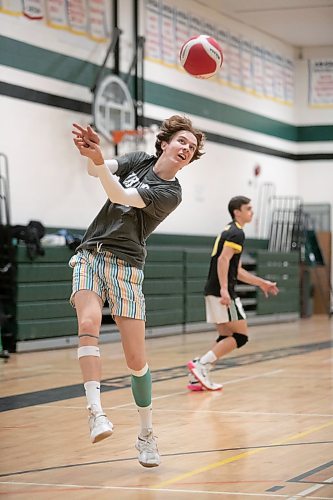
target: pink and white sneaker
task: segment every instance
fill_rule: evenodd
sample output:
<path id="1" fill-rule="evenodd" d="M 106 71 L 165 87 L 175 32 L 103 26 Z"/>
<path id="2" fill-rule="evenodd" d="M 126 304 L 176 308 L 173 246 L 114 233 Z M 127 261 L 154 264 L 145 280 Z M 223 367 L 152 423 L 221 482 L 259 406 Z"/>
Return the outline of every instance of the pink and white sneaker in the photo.
<path id="1" fill-rule="evenodd" d="M 202 386 L 206 389 L 210 391 L 222 390 L 223 387 L 222 384 L 218 384 L 210 381 L 209 372 L 213 366 L 209 363 L 205 364 L 200 363 L 199 359 L 188 361 L 187 366 L 191 373 Z"/>
<path id="2" fill-rule="evenodd" d="M 202 391 L 206 389 L 202 386 L 202 385 L 191 372 L 192 371 L 189 371 L 188 378 L 188 382 L 187 389 L 193 392 Z M 199 361 L 199 357 L 197 357 L 192 360 L 194 364 L 198 361 Z"/>
<path id="3" fill-rule="evenodd" d="M 193 392 L 202 391 L 204 390 L 204 388 L 200 382 L 191 374 L 193 373 L 189 373 L 188 378 L 188 380 L 187 389 Z"/>

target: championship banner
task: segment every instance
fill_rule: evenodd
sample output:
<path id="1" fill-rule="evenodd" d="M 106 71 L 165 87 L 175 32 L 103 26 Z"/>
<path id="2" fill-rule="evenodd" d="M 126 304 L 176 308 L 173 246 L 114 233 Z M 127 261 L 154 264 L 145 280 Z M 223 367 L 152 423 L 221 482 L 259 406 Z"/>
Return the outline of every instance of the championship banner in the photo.
<path id="1" fill-rule="evenodd" d="M 241 77 L 243 89 L 249 92 L 252 92 L 254 88 L 253 81 L 254 81 L 253 70 L 252 49 L 252 45 L 249 41 L 242 39 L 241 42 L 241 71 L 242 77 Z"/>
<path id="2" fill-rule="evenodd" d="M 246 91 L 259 98 L 270 99 L 284 105 L 292 105 L 294 98 L 294 62 L 286 56 L 278 53 L 268 47 L 263 47 L 259 43 L 228 31 L 222 26 L 211 20 L 202 17 L 199 12 L 181 9 L 165 0 L 145 0 L 145 33 L 146 37 L 145 58 L 156 63 L 165 65 L 183 71 L 178 57 L 182 46 L 190 37 L 202 34 L 212 36 L 220 44 L 223 54 L 223 64 L 216 77 L 210 80 L 240 91 Z"/>
<path id="3" fill-rule="evenodd" d="M 190 36 L 190 32 L 188 16 L 186 12 L 176 9 L 176 16 L 175 20 L 176 30 L 176 50 L 177 56 L 180 52 L 181 48 L 184 43 L 184 41 L 188 40 Z M 177 64 L 180 68 L 181 66 L 178 56 L 177 59 Z"/>
<path id="4" fill-rule="evenodd" d="M 40 20 L 44 18 L 44 1 L 42 0 L 23 0 L 22 4 L 23 6 L 23 15 L 29 19 L 32 20 Z"/>
<path id="5" fill-rule="evenodd" d="M 161 12 L 160 3 L 158 0 L 146 0 L 146 15 L 145 17 L 146 21 L 145 30 L 146 36 L 145 53 L 147 58 L 154 61 L 158 62 L 162 62 L 162 43 L 160 29 Z"/>
<path id="6" fill-rule="evenodd" d="M 47 23 L 50 27 L 58 29 L 67 29 L 69 28 L 67 8 L 65 2 L 62 0 L 47 0 L 46 5 L 46 11 Z"/>
<path id="7" fill-rule="evenodd" d="M 190 17 L 190 37 L 200 35 L 202 32 L 204 35 L 203 30 L 203 21 L 200 17 L 191 14 Z"/>
<path id="8" fill-rule="evenodd" d="M 242 86 L 241 61 L 241 38 L 237 36 L 231 34 L 229 40 L 230 40 L 229 45 L 229 82 L 232 87 L 241 88 Z"/>
<path id="9" fill-rule="evenodd" d="M 292 60 L 288 59 L 284 59 L 284 82 L 285 96 L 285 100 L 286 104 L 292 104 L 294 100 L 294 64 Z"/>
<path id="10" fill-rule="evenodd" d="M 229 60 L 230 62 L 229 55 L 230 51 L 229 44 L 229 33 L 225 30 L 220 28 L 216 28 L 214 34 L 217 41 L 221 47 L 223 54 L 223 63 L 219 71 L 218 75 L 218 79 L 223 83 L 228 84 L 229 80 Z"/>
<path id="11" fill-rule="evenodd" d="M 324 60 L 312 60 L 308 62 L 309 80 L 309 106 L 328 108 L 333 107 L 333 59 L 326 59 Z"/>
<path id="12" fill-rule="evenodd" d="M 264 92 L 266 97 L 275 99 L 274 86 L 274 62 L 275 64 L 274 54 L 269 50 L 265 49 L 263 50 L 264 56 Z"/>
<path id="13" fill-rule="evenodd" d="M 280 101 L 284 101 L 285 99 L 284 75 L 284 60 L 282 56 L 278 54 L 274 54 L 273 75 L 274 73 L 274 98 Z"/>
<path id="14" fill-rule="evenodd" d="M 67 0 L 67 5 L 68 19 L 69 27 L 71 31 L 77 34 L 85 35 L 87 32 L 87 11 L 86 0 Z"/>
<path id="15" fill-rule="evenodd" d="M 110 3 L 106 0 L 89 0 L 87 5 L 88 9 L 87 11 L 88 15 L 88 31 L 89 37 L 98 42 L 104 42 L 111 38 L 111 32 L 110 7 Z"/>
<path id="16" fill-rule="evenodd" d="M 5 14 L 25 19 L 27 22 L 39 20 L 43 25 L 54 29 L 58 29 L 67 31 L 74 35 L 84 36 L 98 43 L 105 43 L 111 39 L 111 4 L 110 0 L 0 0 L 0 14 Z"/>
<path id="17" fill-rule="evenodd" d="M 11 15 L 16 16 L 21 16 L 22 14 L 22 1 L 20 0 L 1 0 L 0 3 L 0 12 L 2 13 Z"/>
<path id="18" fill-rule="evenodd" d="M 162 57 L 164 64 L 175 67 L 177 64 L 177 52 L 176 43 L 175 28 L 174 9 L 168 5 L 163 4 L 162 9 L 161 29 L 161 33 L 163 41 Z"/>
<path id="19" fill-rule="evenodd" d="M 254 93 L 260 97 L 264 96 L 264 53 L 263 48 L 257 45 L 253 45 L 253 79 Z"/>

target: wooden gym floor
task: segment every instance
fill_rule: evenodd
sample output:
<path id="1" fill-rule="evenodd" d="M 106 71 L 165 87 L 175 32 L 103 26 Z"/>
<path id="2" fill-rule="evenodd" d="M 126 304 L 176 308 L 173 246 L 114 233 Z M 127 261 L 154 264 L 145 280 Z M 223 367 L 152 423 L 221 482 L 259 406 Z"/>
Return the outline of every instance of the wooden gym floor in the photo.
<path id="1" fill-rule="evenodd" d="M 147 346 L 153 379 L 154 421 L 162 462 L 160 467 L 145 470 L 137 461 L 134 445 L 137 433 L 138 417 L 132 401 L 128 376 L 119 343 L 102 345 L 103 367 L 103 405 L 115 427 L 113 437 L 94 445 L 90 445 L 81 380 L 75 348 L 13 355 L 6 364 L 0 359 L 1 389 L 1 423 L 0 496 L 17 499 L 105 499 L 176 500 L 284 498 L 333 499 L 333 322 L 323 315 L 309 319 L 290 323 L 250 327 L 251 341 L 244 347 L 228 356 L 213 373 L 213 380 L 225 383 L 223 392 L 189 393 L 186 389 L 187 376 L 185 366 L 188 359 L 207 350 L 215 336 L 213 331 L 147 340 Z"/>

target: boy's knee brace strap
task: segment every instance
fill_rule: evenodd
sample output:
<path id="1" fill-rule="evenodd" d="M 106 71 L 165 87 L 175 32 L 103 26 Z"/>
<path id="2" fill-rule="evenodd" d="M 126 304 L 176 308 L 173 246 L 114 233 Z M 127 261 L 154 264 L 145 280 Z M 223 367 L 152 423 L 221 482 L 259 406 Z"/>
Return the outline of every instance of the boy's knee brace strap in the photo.
<path id="1" fill-rule="evenodd" d="M 216 343 L 217 343 L 229 337 L 230 336 L 220 335 L 216 338 Z"/>
<path id="2" fill-rule="evenodd" d="M 146 364 L 141 370 L 137 371 L 134 370 L 130 368 L 129 369 L 132 375 L 136 376 L 137 377 L 141 377 L 143 376 L 147 373 L 149 368 L 147 362 Z"/>
<path id="3" fill-rule="evenodd" d="M 91 356 L 100 357 L 100 352 L 99 347 L 95 346 L 83 346 L 78 348 L 78 359 L 82 358 L 80 357 Z"/>
<path id="4" fill-rule="evenodd" d="M 237 348 L 239 348 L 246 344 L 248 341 L 248 336 L 244 334 L 238 333 L 233 333 L 233 335 L 232 335 L 236 342 L 237 346 Z"/>

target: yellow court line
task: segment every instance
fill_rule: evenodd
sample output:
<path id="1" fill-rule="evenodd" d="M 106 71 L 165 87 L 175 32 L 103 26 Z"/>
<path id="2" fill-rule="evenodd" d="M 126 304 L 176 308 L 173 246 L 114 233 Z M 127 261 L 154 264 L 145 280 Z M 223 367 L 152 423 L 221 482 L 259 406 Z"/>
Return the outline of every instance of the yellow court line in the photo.
<path id="1" fill-rule="evenodd" d="M 187 473 L 177 476 L 169 480 L 160 483 L 156 485 L 151 486 L 152 489 L 158 489 L 163 488 L 167 485 L 173 484 L 198 474 L 211 470 L 215 469 L 229 463 L 231 463 L 261 452 L 267 450 L 267 446 L 261 447 L 245 452 L 239 454 L 225 459 L 191 471 Z M 307 429 L 308 430 L 295 434 L 296 435 L 287 436 L 277 441 L 272 442 L 271 445 L 280 445 L 288 442 L 305 436 L 312 433 L 333 425 L 333 419 L 325 424 Z"/>
<path id="2" fill-rule="evenodd" d="M 298 433 L 274 442 L 272 444 L 278 445 L 279 444 L 283 444 L 289 441 L 294 440 L 298 438 L 300 438 L 312 433 L 323 429 L 333 425 L 333 419 L 325 424 L 323 424 L 320 426 L 312 427 L 307 430 L 303 432 Z"/>

